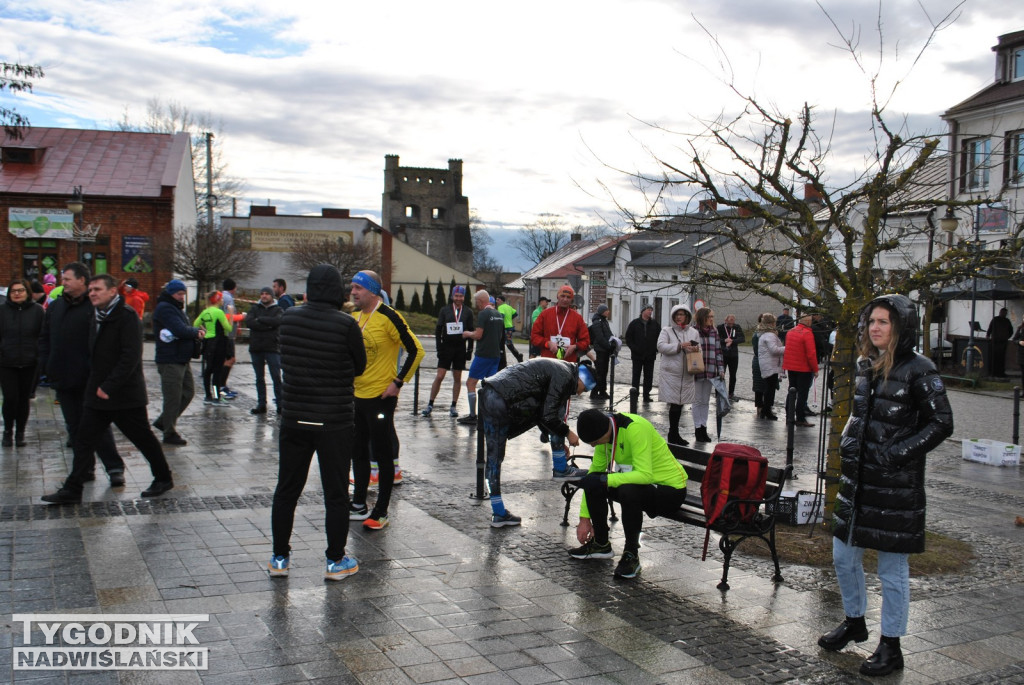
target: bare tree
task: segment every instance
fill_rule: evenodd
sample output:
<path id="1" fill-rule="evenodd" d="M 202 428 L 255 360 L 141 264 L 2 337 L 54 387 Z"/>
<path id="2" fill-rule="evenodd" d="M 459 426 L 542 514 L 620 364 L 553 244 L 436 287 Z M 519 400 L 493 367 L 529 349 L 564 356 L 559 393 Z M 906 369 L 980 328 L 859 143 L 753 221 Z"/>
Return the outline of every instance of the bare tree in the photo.
<path id="1" fill-rule="evenodd" d="M 33 79 L 43 78 L 45 75 L 43 69 L 37 65 L 23 65 L 15 63 L 0 62 L 0 92 L 7 91 L 11 93 L 31 92 L 33 88 Z M 14 108 L 0 106 L 0 121 L 3 125 L 6 134 L 13 139 L 22 139 L 23 131 L 30 123 L 27 117 L 18 113 Z"/>
<path id="2" fill-rule="evenodd" d="M 490 253 L 493 246 L 494 241 L 483 221 L 475 211 L 471 209 L 469 221 L 473 251 L 473 274 L 477 275 L 484 272 L 493 273 L 500 272 L 502 267 Z"/>
<path id="3" fill-rule="evenodd" d="M 541 213 L 535 221 L 523 227 L 515 238 L 509 244 L 525 258 L 534 264 L 538 264 L 563 246 L 568 243 L 570 236 L 570 231 L 560 215 L 548 213 Z"/>
<path id="4" fill-rule="evenodd" d="M 190 134 L 197 214 L 204 216 L 207 209 L 207 154 L 206 133 L 214 133 L 211 143 L 211 173 L 215 206 L 225 206 L 239 196 L 244 186 L 243 181 L 228 174 L 222 146 L 222 123 L 207 112 L 194 112 L 184 104 L 176 101 L 165 102 L 156 96 L 148 101 L 145 118 L 141 121 L 133 119 L 126 108 L 117 124 L 118 130 L 158 133 L 170 133 L 185 132 Z"/>
<path id="5" fill-rule="evenodd" d="M 382 268 L 381 253 L 376 245 L 368 241 L 355 244 L 333 237 L 307 237 L 298 238 L 292 245 L 286 259 L 294 275 L 304 279 L 312 268 L 320 264 L 330 264 L 338 268 L 344 278 L 349 278 L 360 270 L 373 270 L 379 272 Z"/>
<path id="6" fill-rule="evenodd" d="M 929 249 L 928 258 L 906 259 L 905 244 L 914 238 L 932 239 L 935 227 L 932 220 L 916 227 L 893 219 L 913 213 L 924 215 L 938 206 L 991 203 L 999 197 L 978 198 L 967 204 L 946 199 L 944 175 L 929 192 L 920 189 L 941 141 L 908 130 L 906 121 L 886 110 L 901 79 L 890 90 L 882 91 L 882 70 L 886 63 L 882 27 L 879 18 L 879 59 L 871 67 L 863 62 L 857 43 L 860 27 L 847 34 L 835 27 L 843 45 L 866 78 L 873 105 L 867 120 L 872 134 L 865 156 L 866 166 L 854 180 L 841 186 L 830 184 L 832 116 L 821 119 L 809 103 L 791 115 L 765 100 L 742 92 L 726 77 L 725 84 L 741 105 L 737 113 L 697 122 L 696 132 L 684 135 L 682 160 L 655 155 L 657 174 L 630 173 L 645 194 L 648 210 L 644 216 L 623 213 L 636 226 L 655 223 L 671 229 L 675 216 L 665 209 L 674 193 L 701 201 L 701 231 L 730 245 L 741 258 L 735 263 L 702 261 L 691 279 L 708 284 L 764 294 L 787 306 L 819 312 L 839 324 L 833 367 L 836 373 L 836 399 L 829 445 L 829 475 L 838 476 L 838 441 L 851 409 L 854 348 L 859 312 L 875 295 L 894 290 L 926 300 L 935 286 L 964 278 L 987 266 L 1005 262 L 1021 248 L 1019 217 L 1014 236 L 1002 249 L 979 252 L 966 244 Z M 915 64 L 938 32 L 955 21 L 959 6 L 936 22 L 924 14 L 931 27 L 915 59 Z M 899 278 L 880 278 L 880 263 L 901 262 Z M 758 220 L 760 229 L 750 231 L 750 220 Z M 830 485 L 829 504 L 834 501 L 835 487 Z"/>
<path id="7" fill-rule="evenodd" d="M 205 222 L 196 226 L 175 231 L 172 244 L 156 245 L 158 258 L 169 256 L 173 272 L 187 279 L 196 281 L 199 293 L 196 304 L 198 308 L 203 300 L 203 295 L 209 290 L 213 289 L 226 278 L 252 273 L 259 268 L 260 255 L 239 242 L 235 234 L 226 228 L 206 226 Z"/>

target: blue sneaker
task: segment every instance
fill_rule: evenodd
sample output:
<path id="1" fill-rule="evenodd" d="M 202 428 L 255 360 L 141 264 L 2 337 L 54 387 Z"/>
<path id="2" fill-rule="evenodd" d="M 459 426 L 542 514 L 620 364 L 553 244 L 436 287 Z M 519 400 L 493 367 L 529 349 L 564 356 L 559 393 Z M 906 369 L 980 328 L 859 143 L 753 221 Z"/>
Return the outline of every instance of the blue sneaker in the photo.
<path id="1" fill-rule="evenodd" d="M 286 577 L 289 573 L 289 556 L 272 556 L 268 566 L 268 572 L 271 577 Z"/>
<path id="2" fill-rule="evenodd" d="M 421 415 L 425 417 L 429 417 L 432 413 L 433 409 L 432 405 L 428 404 L 424 410 L 422 410 Z"/>
<path id="3" fill-rule="evenodd" d="M 346 577 L 358 572 L 358 560 L 354 557 L 346 555 L 337 561 L 326 560 L 325 579 L 337 581 L 342 580 Z"/>

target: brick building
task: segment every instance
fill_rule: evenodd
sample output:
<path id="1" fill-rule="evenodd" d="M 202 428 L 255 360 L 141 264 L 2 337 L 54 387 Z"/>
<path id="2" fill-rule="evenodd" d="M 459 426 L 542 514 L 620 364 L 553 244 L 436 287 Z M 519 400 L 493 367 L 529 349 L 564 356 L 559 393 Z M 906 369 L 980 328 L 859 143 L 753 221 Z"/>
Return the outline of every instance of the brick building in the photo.
<path id="1" fill-rule="evenodd" d="M 141 288 L 154 296 L 171 277 L 171 249 L 174 228 L 196 225 L 196 213 L 189 138 L 187 133 L 168 134 L 47 128 L 26 128 L 22 140 L 5 136 L 0 147 L 0 277 L 4 286 L 15 277 L 39 278 L 48 272 L 58 276 L 62 265 L 75 260 L 84 261 L 93 273 L 110 273 L 115 279 L 137 278 Z M 76 228 L 98 228 L 94 242 L 75 241 Z M 73 215 L 68 206 L 76 188 L 81 188 L 82 214 Z"/>

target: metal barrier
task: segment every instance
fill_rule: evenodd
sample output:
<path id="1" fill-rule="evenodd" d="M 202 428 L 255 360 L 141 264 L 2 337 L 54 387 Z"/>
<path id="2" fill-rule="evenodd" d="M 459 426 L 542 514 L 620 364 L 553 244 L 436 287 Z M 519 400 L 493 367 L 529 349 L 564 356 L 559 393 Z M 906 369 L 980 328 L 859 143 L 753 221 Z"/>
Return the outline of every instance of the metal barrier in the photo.
<path id="1" fill-rule="evenodd" d="M 414 382 L 413 407 L 411 414 L 415 417 L 418 413 L 419 398 L 420 386 L 420 369 L 418 366 L 415 373 Z"/>

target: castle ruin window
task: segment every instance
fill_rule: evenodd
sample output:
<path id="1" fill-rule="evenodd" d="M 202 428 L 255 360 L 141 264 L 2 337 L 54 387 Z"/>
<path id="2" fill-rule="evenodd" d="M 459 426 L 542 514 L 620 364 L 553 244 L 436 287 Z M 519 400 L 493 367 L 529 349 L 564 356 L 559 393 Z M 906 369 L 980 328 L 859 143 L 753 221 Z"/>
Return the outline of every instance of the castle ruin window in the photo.
<path id="1" fill-rule="evenodd" d="M 420 217 L 420 208 L 416 205 L 407 205 L 405 208 L 405 217 L 411 220 L 418 221 Z"/>
<path id="2" fill-rule="evenodd" d="M 445 217 L 445 212 L 444 208 L 438 207 L 434 207 L 432 210 L 431 219 L 437 221 L 443 221 Z"/>

